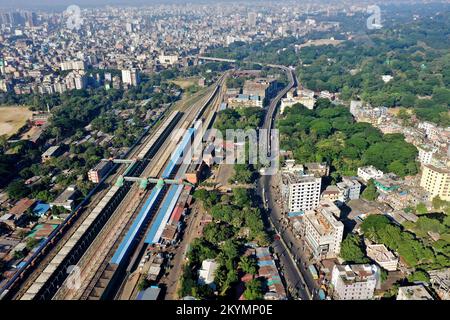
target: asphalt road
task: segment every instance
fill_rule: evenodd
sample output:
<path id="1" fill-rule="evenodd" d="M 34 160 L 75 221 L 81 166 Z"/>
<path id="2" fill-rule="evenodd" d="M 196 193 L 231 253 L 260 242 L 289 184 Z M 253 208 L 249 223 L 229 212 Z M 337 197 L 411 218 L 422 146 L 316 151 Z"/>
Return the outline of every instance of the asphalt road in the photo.
<path id="1" fill-rule="evenodd" d="M 287 225 L 283 223 L 283 215 L 281 210 L 275 199 L 274 193 L 271 186 L 273 185 L 272 176 L 262 176 L 259 183 L 260 192 L 261 194 L 264 187 L 266 197 L 269 217 L 274 227 L 276 233 L 280 236 L 280 240 L 275 239 L 272 245 L 280 260 L 285 279 L 288 285 L 291 286 L 302 300 L 317 299 L 316 293 L 318 289 L 318 285 L 309 272 L 306 264 L 308 260 L 306 255 L 303 250 L 304 248 L 301 241 L 297 239 L 291 229 Z"/>
<path id="2" fill-rule="evenodd" d="M 307 269 L 306 263 L 307 259 L 303 251 L 304 247 L 300 241 L 295 237 L 293 233 L 287 226 L 282 224 L 283 216 L 281 210 L 276 202 L 276 197 L 272 187 L 275 185 L 272 175 L 265 175 L 260 178 L 258 184 L 259 194 L 265 193 L 263 199 L 266 199 L 266 206 L 268 209 L 268 217 L 275 230 L 281 239 L 275 239 L 272 245 L 279 258 L 281 268 L 289 291 L 303 300 L 315 299 L 317 295 L 318 286 Z M 272 129 L 276 108 L 280 100 L 296 83 L 295 75 L 287 67 L 281 66 L 274 66 L 282 69 L 288 73 L 289 85 L 280 92 L 270 103 L 264 122 L 263 129 Z"/>

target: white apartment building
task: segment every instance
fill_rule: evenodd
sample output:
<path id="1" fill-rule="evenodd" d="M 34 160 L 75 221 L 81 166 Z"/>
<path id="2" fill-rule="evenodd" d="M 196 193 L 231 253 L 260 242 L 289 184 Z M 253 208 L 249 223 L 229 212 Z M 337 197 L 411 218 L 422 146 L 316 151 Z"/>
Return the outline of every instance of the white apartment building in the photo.
<path id="1" fill-rule="evenodd" d="M 66 62 L 62 62 L 60 66 L 61 67 L 61 71 L 76 70 L 83 70 L 85 69 L 85 65 L 84 61 L 64 61 Z"/>
<path id="2" fill-rule="evenodd" d="M 75 89 L 80 90 L 86 88 L 87 84 L 87 79 L 84 71 L 83 70 L 79 70 L 77 71 L 73 71 L 68 74 L 65 78 L 64 80 L 66 89 L 69 90 L 73 90 Z"/>
<path id="3" fill-rule="evenodd" d="M 366 182 L 367 182 L 371 179 L 378 179 L 382 177 L 384 173 L 380 170 L 376 169 L 375 167 L 371 165 L 372 166 L 359 167 L 357 171 L 357 175 Z"/>
<path id="4" fill-rule="evenodd" d="M 437 149 L 436 147 L 428 146 L 421 146 L 417 148 L 419 152 L 418 154 L 418 158 L 419 162 L 423 165 L 432 163 L 433 155 L 436 153 Z"/>
<path id="5" fill-rule="evenodd" d="M 122 82 L 127 85 L 133 86 L 137 86 L 139 83 L 139 78 L 138 71 L 135 69 L 131 69 L 127 70 L 122 70 Z"/>
<path id="6" fill-rule="evenodd" d="M 289 212 L 295 212 L 315 209 L 319 204 L 321 187 L 321 178 L 310 175 L 305 175 L 300 172 L 296 173 L 290 172 L 286 172 L 282 174 L 282 193 L 287 200 L 287 205 Z"/>
<path id="7" fill-rule="evenodd" d="M 200 270 L 199 269 L 199 274 L 198 283 L 203 285 L 206 284 L 208 285 L 214 282 L 215 272 L 218 266 L 218 263 L 213 259 L 207 259 L 202 262 L 202 266 Z"/>
<path id="8" fill-rule="evenodd" d="M 332 271 L 331 283 L 334 289 L 333 294 L 334 299 L 341 300 L 367 300 L 372 299 L 377 284 L 378 274 L 378 269 L 377 265 L 362 264 L 358 265 L 335 265 Z"/>
<path id="9" fill-rule="evenodd" d="M 343 202 L 350 200 L 359 199 L 361 189 L 361 185 L 355 178 L 347 177 L 343 177 L 341 182 L 337 183 L 337 187 L 339 188 L 340 192 L 339 200 Z"/>
<path id="10" fill-rule="evenodd" d="M 325 204 L 314 210 L 307 210 L 301 219 L 301 233 L 313 255 L 315 258 L 320 259 L 336 258 L 339 254 L 343 235 L 344 226 L 342 222 L 338 221 L 335 217 L 335 213 L 333 210 L 335 206 L 331 203 L 332 206 Z"/>
<path id="11" fill-rule="evenodd" d="M 438 134 L 439 134 L 439 130 L 437 126 L 435 124 L 425 121 L 424 122 L 420 122 L 418 125 L 418 128 L 424 130 L 425 133 L 427 137 L 431 139 L 435 139 Z"/>
<path id="12" fill-rule="evenodd" d="M 398 262 L 398 258 L 382 244 L 374 244 L 368 245 L 366 247 L 367 256 L 377 263 L 379 266 L 388 271 L 393 271 L 397 270 Z"/>
<path id="13" fill-rule="evenodd" d="M 174 64 L 178 63 L 179 57 L 178 55 L 165 55 L 164 53 L 160 55 L 159 54 L 158 60 L 160 63 L 166 66 L 170 65 L 174 65 Z"/>
<path id="14" fill-rule="evenodd" d="M 316 100 L 312 97 L 302 96 L 298 96 L 296 97 L 291 97 L 283 98 L 281 101 L 280 109 L 280 113 L 283 114 L 286 108 L 289 107 L 293 106 L 295 104 L 299 103 L 303 105 L 307 108 L 313 111 Z"/>

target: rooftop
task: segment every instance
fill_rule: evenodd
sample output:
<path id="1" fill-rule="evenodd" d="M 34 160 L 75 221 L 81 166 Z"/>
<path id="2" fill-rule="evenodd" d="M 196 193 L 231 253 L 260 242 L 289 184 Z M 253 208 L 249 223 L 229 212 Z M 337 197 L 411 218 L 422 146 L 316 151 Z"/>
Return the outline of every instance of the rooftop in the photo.
<path id="1" fill-rule="evenodd" d="M 411 285 L 413 286 L 401 287 L 398 290 L 397 300 L 434 300 L 433 298 L 423 285 Z"/>
<path id="2" fill-rule="evenodd" d="M 390 251 L 386 248 L 384 244 L 375 244 L 371 245 L 367 245 L 366 249 L 367 253 L 367 256 L 376 261 L 377 262 L 388 262 L 390 261 L 397 260 L 397 257 Z"/>

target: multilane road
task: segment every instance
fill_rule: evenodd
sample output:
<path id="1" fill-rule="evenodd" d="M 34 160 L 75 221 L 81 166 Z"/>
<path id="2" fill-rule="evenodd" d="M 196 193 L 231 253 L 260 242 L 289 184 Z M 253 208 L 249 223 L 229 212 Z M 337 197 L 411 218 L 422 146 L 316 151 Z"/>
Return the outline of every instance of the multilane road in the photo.
<path id="1" fill-rule="evenodd" d="M 272 244 L 275 252 L 278 255 L 286 283 L 290 290 L 301 299 L 309 300 L 314 299 L 317 285 L 316 284 L 307 270 L 301 246 L 298 245 L 298 241 L 295 237 L 290 229 L 282 225 L 283 218 L 281 210 L 276 202 L 272 188 L 275 184 L 273 175 L 263 175 L 260 179 L 258 185 L 259 193 L 263 194 L 263 198 L 266 202 L 265 205 L 268 210 L 268 218 L 271 226 L 278 235 Z M 270 65 L 270 67 L 283 69 L 287 74 L 290 83 L 271 101 L 265 117 L 264 124 L 262 128 L 268 130 L 273 128 L 277 106 L 283 96 L 296 85 L 296 79 L 291 69 L 284 66 L 274 65 Z M 270 132 L 268 138 L 270 138 Z"/>

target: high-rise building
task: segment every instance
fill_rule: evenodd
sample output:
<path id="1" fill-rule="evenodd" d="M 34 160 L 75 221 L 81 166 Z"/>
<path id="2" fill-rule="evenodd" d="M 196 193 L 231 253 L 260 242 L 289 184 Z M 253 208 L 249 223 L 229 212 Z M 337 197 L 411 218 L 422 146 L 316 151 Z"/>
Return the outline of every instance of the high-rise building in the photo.
<path id="1" fill-rule="evenodd" d="M 314 210 L 308 210 L 301 218 L 301 234 L 305 240 L 306 243 L 315 258 L 320 259 L 335 258 L 339 255 L 343 234 L 344 227 L 343 223 L 335 218 L 335 212 L 327 209 L 329 208 L 325 205 L 321 206 Z"/>
<path id="2" fill-rule="evenodd" d="M 250 12 L 249 11 L 248 16 L 247 22 L 250 27 L 252 27 L 256 26 L 256 24 L 257 14 L 254 12 Z"/>
<path id="3" fill-rule="evenodd" d="M 84 61 L 65 61 L 61 63 L 60 68 L 61 66 L 61 71 L 76 70 L 83 70 L 85 69 L 85 65 Z"/>
<path id="4" fill-rule="evenodd" d="M 297 212 L 315 209 L 319 205 L 321 186 L 321 178 L 313 175 L 305 175 L 299 172 L 286 172 L 282 174 L 282 192 L 287 201 L 287 205 L 289 212 Z"/>
<path id="5" fill-rule="evenodd" d="M 139 83 L 139 75 L 137 70 L 133 68 L 134 69 L 122 70 L 122 82 L 127 85 L 133 86 L 137 86 Z"/>
<path id="6" fill-rule="evenodd" d="M 443 200 L 450 201 L 450 170 L 448 167 L 440 166 L 436 166 L 427 164 L 423 166 L 423 168 L 420 185 L 423 188 L 433 197 L 438 196 Z"/>
<path id="7" fill-rule="evenodd" d="M 432 163 L 433 155 L 436 153 L 437 149 L 436 147 L 423 145 L 424 146 L 419 146 L 418 149 L 419 153 L 418 154 L 418 158 L 419 162 L 423 165 Z"/>
<path id="8" fill-rule="evenodd" d="M 378 268 L 376 265 L 363 264 L 359 265 L 335 265 L 332 271 L 331 283 L 334 289 L 333 293 L 334 299 L 341 300 L 367 300 L 372 299 L 377 284 L 378 274 Z"/>

